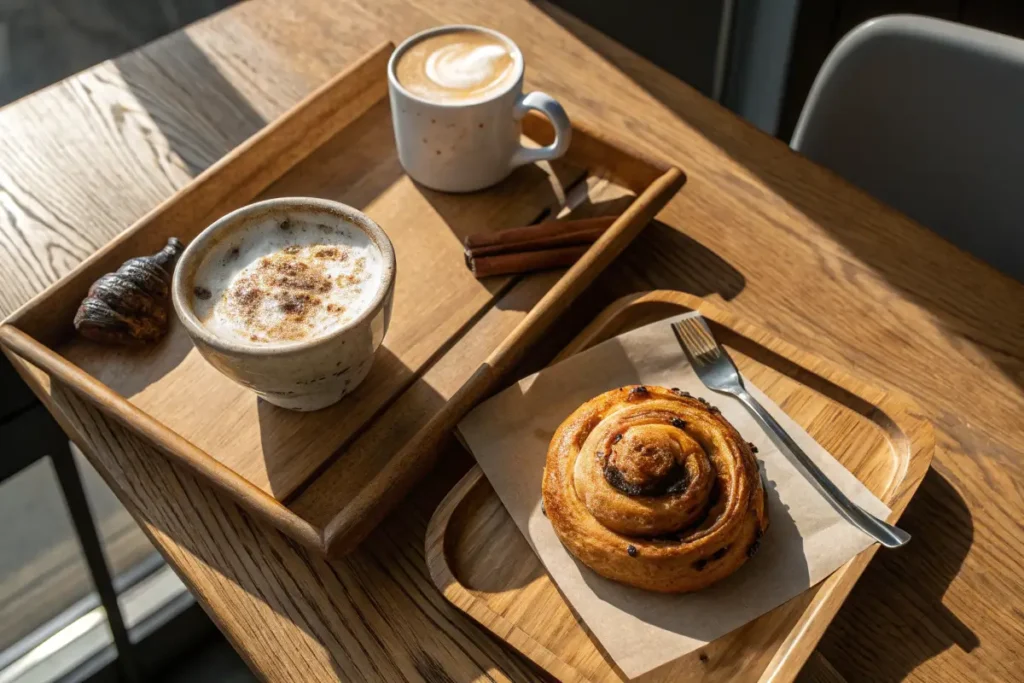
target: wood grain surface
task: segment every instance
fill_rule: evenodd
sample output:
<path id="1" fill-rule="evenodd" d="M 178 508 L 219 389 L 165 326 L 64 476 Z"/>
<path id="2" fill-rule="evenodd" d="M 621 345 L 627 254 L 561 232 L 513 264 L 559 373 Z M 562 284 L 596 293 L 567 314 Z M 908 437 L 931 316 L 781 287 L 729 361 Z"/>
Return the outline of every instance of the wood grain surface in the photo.
<path id="1" fill-rule="evenodd" d="M 103 64 L 0 110 L 0 311 L 10 313 L 266 123 L 377 44 L 439 23 L 472 22 L 501 28 L 520 44 L 527 60 L 526 86 L 555 94 L 570 112 L 610 126 L 653 155 L 666 157 L 688 172 L 687 187 L 550 335 L 553 348 L 617 295 L 654 288 L 678 289 L 705 296 L 800 347 L 911 394 L 937 429 L 938 455 L 901 524 L 915 537 L 907 549 L 878 554 L 818 646 L 837 673 L 852 681 L 1007 681 L 1024 679 L 1024 622 L 1020 611 L 1024 574 L 1017 559 L 1024 550 L 1024 457 L 1024 288 L 794 153 L 653 66 L 544 2 L 485 3 L 478 0 L 296 0 L 290 3 L 250 0 L 115 61 Z M 536 673 L 446 603 L 429 582 L 421 553 L 428 513 L 467 466 L 466 459 L 447 459 L 352 557 L 329 563 L 304 553 L 181 470 L 119 435 L 104 434 L 88 454 L 253 668 L 266 679 L 303 681 L 335 679 L 526 680 Z M 498 308 L 489 324 L 514 326 L 523 311 Z M 418 391 L 459 372 L 454 358 Z"/>
<path id="2" fill-rule="evenodd" d="M 929 468 L 934 449 L 934 430 L 910 399 L 898 392 L 879 389 L 822 359 L 788 345 L 773 335 L 690 294 L 662 290 L 622 298 L 600 313 L 554 360 L 559 361 L 612 337 L 673 315 L 698 309 L 710 325 L 716 340 L 727 350 L 747 380 L 759 388 L 865 484 L 892 512 L 887 521 L 897 521 Z M 429 522 L 425 544 L 426 561 L 434 582 L 449 601 L 556 678 L 611 683 L 628 680 L 570 607 L 477 465 L 444 498 Z M 693 680 L 707 681 L 793 681 L 821 635 L 878 548 L 876 544 L 851 559 L 821 583 L 754 620 L 692 652 L 634 679 L 646 683 Z M 784 523 L 784 514 L 773 518 L 773 524 Z"/>

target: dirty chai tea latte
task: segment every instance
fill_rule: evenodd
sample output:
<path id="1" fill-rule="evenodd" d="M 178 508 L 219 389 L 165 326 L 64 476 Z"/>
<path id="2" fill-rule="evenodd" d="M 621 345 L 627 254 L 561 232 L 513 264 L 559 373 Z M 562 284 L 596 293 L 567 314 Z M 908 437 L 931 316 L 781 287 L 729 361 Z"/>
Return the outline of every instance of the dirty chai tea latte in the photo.
<path id="1" fill-rule="evenodd" d="M 197 269 L 193 282 L 192 304 L 196 317 L 216 336 L 249 344 L 269 345 L 311 341 L 329 334 L 357 317 L 372 305 L 381 283 L 382 265 L 380 251 L 366 233 L 352 224 L 331 225 L 290 219 L 269 218 L 254 224 L 210 250 Z"/>

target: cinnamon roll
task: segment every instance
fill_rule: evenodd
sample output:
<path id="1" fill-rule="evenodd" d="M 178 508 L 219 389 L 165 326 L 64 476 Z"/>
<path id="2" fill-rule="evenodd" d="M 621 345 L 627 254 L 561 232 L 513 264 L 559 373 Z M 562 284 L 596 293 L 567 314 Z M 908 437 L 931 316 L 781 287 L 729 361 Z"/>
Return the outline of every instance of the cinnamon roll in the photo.
<path id="1" fill-rule="evenodd" d="M 696 591 L 729 576 L 756 553 L 768 524 L 765 494 L 753 449 L 715 407 L 682 391 L 652 386 L 627 386 L 601 394 L 583 404 L 560 425 L 549 446 L 543 481 L 544 510 L 561 541 L 576 558 L 604 577 L 644 589 L 669 593 Z"/>

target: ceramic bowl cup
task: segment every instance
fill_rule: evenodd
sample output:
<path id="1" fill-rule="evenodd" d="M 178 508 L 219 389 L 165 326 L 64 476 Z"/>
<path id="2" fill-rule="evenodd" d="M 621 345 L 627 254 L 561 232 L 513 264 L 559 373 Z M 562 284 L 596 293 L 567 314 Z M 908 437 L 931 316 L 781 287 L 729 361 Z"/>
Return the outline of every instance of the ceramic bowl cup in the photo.
<path id="1" fill-rule="evenodd" d="M 394 249 L 387 235 L 373 220 L 354 208 L 332 201 L 315 198 L 276 198 L 245 206 L 219 219 L 197 236 L 184 251 L 173 276 L 172 291 L 173 304 L 195 347 L 210 364 L 228 377 L 248 388 L 270 403 L 290 410 L 311 411 L 327 407 L 351 392 L 368 374 L 376 351 L 382 342 L 390 321 L 396 268 Z M 239 236 L 247 228 L 267 219 L 305 221 L 358 228 L 363 231 L 377 247 L 381 256 L 381 276 L 378 291 L 364 311 L 341 327 L 309 340 L 270 344 L 246 343 L 212 333 L 196 316 L 192 306 L 195 274 L 209 251 L 224 240 Z"/>

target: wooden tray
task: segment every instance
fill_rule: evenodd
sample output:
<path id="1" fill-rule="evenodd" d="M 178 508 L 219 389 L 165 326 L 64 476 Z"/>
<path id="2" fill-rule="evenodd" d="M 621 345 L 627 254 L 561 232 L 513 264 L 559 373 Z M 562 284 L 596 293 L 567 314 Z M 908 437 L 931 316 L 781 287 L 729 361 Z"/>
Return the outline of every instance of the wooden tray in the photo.
<path id="1" fill-rule="evenodd" d="M 696 297 L 679 292 L 657 291 L 625 298 L 611 305 L 562 352 L 561 359 L 630 329 L 689 310 L 698 310 L 707 318 L 717 339 L 727 348 L 743 373 L 786 411 L 893 510 L 889 522 L 898 519 L 928 469 L 934 448 L 933 429 L 907 397 L 866 383 L 827 362 L 802 351 Z M 451 603 L 559 680 L 614 681 L 626 680 L 568 606 L 479 468 L 475 466 L 443 500 L 430 521 L 426 538 L 426 556 L 432 579 Z M 874 545 L 854 558 L 824 581 L 776 609 L 694 653 L 650 672 L 637 681 L 792 681 L 878 547 Z"/>
<path id="2" fill-rule="evenodd" d="M 487 394 L 554 319 L 628 243 L 684 183 L 680 170 L 629 150 L 578 121 L 567 157 L 555 163 L 523 167 L 493 189 L 466 195 L 441 194 L 416 185 L 403 173 L 394 148 L 385 67 L 394 47 L 388 42 L 373 51 L 225 157 L 61 280 L 13 314 L 0 329 L 0 342 L 17 368 L 87 454 L 89 442 L 151 449 L 182 463 L 299 542 L 319 552 L 337 554 L 351 549 L 430 466 L 439 443 L 471 405 Z M 389 232 L 399 263 L 391 329 L 366 382 L 337 405 L 315 413 L 294 413 L 271 406 L 217 372 L 197 354 L 180 323 L 174 319 L 167 338 L 151 349 L 121 350 L 98 345 L 73 335 L 72 317 L 91 282 L 132 256 L 153 253 L 173 234 L 187 242 L 219 216 L 260 198 L 308 194 L 338 200 L 364 210 Z M 515 226 L 571 212 L 573 216 L 618 215 L 606 234 L 567 273 L 476 280 L 465 267 L 460 241 L 468 233 Z M 553 134 L 544 118 L 532 115 L 522 121 L 525 136 L 547 145 Z"/>

